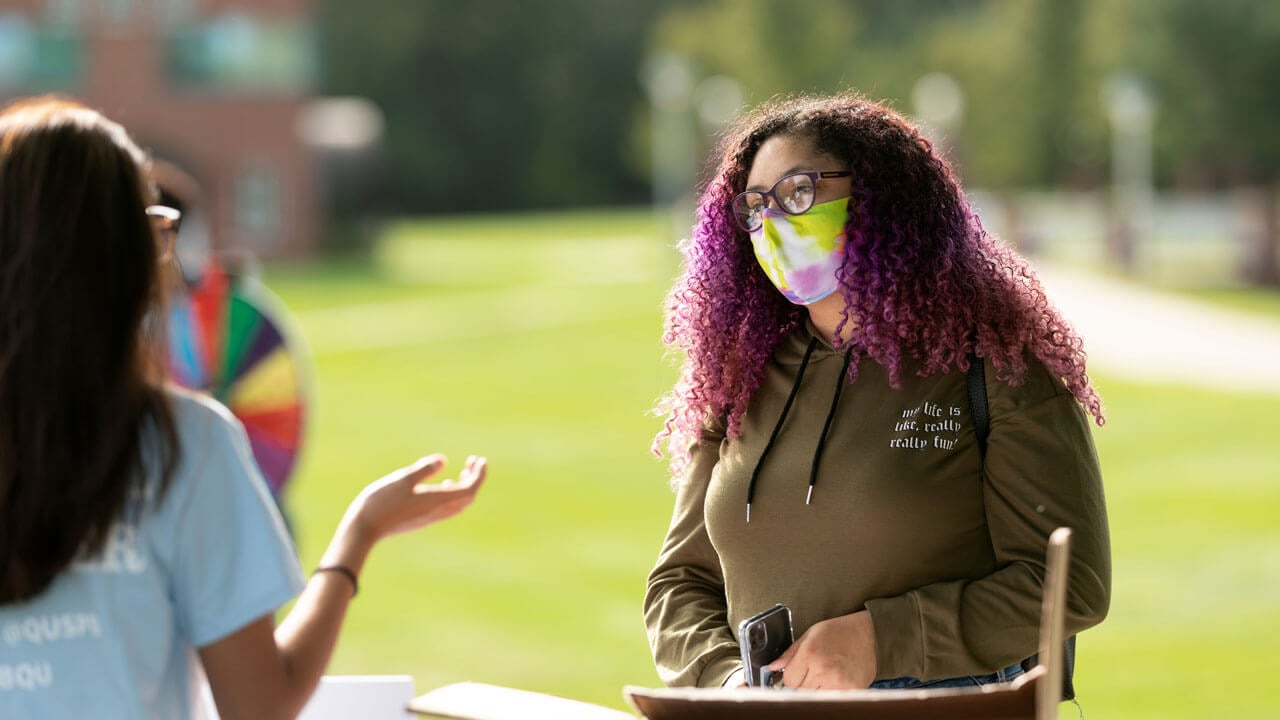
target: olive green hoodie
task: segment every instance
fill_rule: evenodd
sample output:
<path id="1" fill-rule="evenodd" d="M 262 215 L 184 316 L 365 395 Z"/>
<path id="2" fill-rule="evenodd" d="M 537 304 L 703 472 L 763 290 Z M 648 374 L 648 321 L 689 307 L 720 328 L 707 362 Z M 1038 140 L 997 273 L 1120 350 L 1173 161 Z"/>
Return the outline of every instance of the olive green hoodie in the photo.
<path id="1" fill-rule="evenodd" d="M 1074 528 L 1065 629 L 1074 634 L 1103 620 L 1111 592 L 1109 538 L 1100 471 L 1086 416 L 1062 382 L 1032 358 L 1024 382 L 1013 388 L 985 367 L 991 427 L 984 467 L 973 431 L 964 372 L 919 378 L 916 365 L 904 366 L 901 389 L 890 388 L 887 370 L 869 357 L 861 360 L 854 384 L 841 380 L 846 354 L 832 348 L 806 324 L 782 342 L 743 418 L 740 438 L 726 438 L 722 427 L 710 425 L 693 447 L 688 475 L 679 486 L 672 522 L 648 582 L 643 613 L 660 678 L 669 685 L 720 686 L 741 663 L 735 629 L 740 621 L 779 602 L 791 607 L 796 638 L 818 621 L 868 609 L 876 632 L 877 678 L 914 677 L 923 680 L 992 673 L 1036 652 L 1047 537 L 1058 526 Z M 773 443 L 769 442 L 794 386 L 797 392 Z"/>

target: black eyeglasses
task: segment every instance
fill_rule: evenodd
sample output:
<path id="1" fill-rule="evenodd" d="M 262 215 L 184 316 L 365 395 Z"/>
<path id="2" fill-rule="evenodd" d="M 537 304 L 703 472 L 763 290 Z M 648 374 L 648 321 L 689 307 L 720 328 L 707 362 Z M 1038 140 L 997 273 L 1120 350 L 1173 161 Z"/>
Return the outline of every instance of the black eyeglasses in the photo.
<path id="1" fill-rule="evenodd" d="M 748 232 L 753 232 L 761 227 L 768 199 L 772 197 L 780 209 L 789 214 L 796 215 L 802 214 L 812 208 L 815 200 L 817 183 L 822 179 L 848 177 L 852 175 L 852 171 L 804 171 L 785 176 L 779 180 L 767 191 L 746 191 L 737 195 L 731 203 L 737 223 Z"/>
<path id="2" fill-rule="evenodd" d="M 167 259 L 172 256 L 181 219 L 181 212 L 174 208 L 162 205 L 152 205 L 145 208 L 145 211 L 152 223 L 160 250 L 162 259 Z"/>

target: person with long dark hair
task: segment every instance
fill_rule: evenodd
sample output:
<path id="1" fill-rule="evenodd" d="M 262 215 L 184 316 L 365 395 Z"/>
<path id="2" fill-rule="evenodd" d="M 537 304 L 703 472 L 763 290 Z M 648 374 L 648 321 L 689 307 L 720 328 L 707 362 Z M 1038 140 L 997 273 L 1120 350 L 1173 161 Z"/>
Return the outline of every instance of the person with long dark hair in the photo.
<path id="1" fill-rule="evenodd" d="M 79 104 L 53 97 L 15 103 L 0 113 L 0 718 L 183 718 L 192 714 L 202 670 L 223 719 L 294 717 L 309 698 L 328 662 L 363 565 L 377 541 L 454 516 L 470 504 L 487 471 L 484 458 L 469 458 L 457 482 L 421 484 L 444 466 L 441 455 L 428 456 L 367 486 L 349 506 L 316 572 L 305 581 L 286 530 L 252 458 L 245 431 L 222 405 L 166 385 L 155 338 L 177 212 L 150 204 L 156 193 L 147 178 L 147 158 L 120 125 Z M 302 592 L 279 628 L 273 613 Z"/>
<path id="2" fill-rule="evenodd" d="M 797 97 L 768 102 L 742 118 L 721 140 L 719 166 L 703 190 L 692 236 L 682 244 L 685 270 L 668 297 L 665 342 L 685 355 L 679 379 L 660 407 L 668 417 L 654 448 L 669 451 L 677 497 L 671 526 L 647 585 L 645 619 L 658 673 L 668 685 L 718 686 L 742 681 L 737 623 L 779 602 L 791 608 L 796 640 L 772 665 L 788 687 L 845 688 L 969 685 L 1011 680 L 1037 648 L 1046 540 L 1059 525 L 1075 529 L 1065 627 L 1074 634 L 1103 620 L 1110 598 L 1110 550 L 1101 476 L 1087 416 L 1103 424 L 1101 403 L 1086 374 L 1082 341 L 1052 306 L 1027 262 L 984 231 L 948 165 L 905 117 L 885 105 L 852 93 L 831 97 Z"/>

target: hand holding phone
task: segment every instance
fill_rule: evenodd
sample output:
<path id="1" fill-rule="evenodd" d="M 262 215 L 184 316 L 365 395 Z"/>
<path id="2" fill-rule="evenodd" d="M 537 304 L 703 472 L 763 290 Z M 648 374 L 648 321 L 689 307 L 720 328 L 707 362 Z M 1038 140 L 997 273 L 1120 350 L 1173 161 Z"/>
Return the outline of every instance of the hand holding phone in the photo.
<path id="1" fill-rule="evenodd" d="M 784 604 L 778 604 L 773 607 L 744 620 L 739 624 L 738 635 L 746 682 L 749 687 L 767 687 L 780 685 L 782 672 L 773 673 L 764 667 L 780 656 L 793 642 L 792 620 L 789 608 Z"/>

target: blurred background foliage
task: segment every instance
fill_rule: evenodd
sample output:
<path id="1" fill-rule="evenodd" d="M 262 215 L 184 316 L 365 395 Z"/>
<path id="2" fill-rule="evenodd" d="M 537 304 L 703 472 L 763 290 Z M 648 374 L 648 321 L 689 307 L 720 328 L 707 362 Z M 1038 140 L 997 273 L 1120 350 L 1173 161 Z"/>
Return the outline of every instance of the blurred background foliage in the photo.
<path id="1" fill-rule="evenodd" d="M 380 106 L 387 119 L 379 160 L 383 171 L 376 186 L 361 188 L 360 210 L 392 213 L 492 211 L 506 209 L 636 203 L 648 200 L 645 170 L 630 163 L 624 146 L 642 97 L 636 72 L 645 50 L 646 33 L 637 30 L 652 25 L 666 4 L 625 0 L 554 0 L 536 3 L 478 0 L 461 3 L 332 0 L 321 3 L 320 17 L 326 67 L 323 94 L 366 96 Z"/>
<path id="2" fill-rule="evenodd" d="M 1109 178 L 1108 126 L 1102 98 L 1106 78 L 1121 70 L 1143 78 L 1156 100 L 1154 171 L 1157 186 L 1200 189 L 1273 182 L 1280 178 L 1280 137 L 1272 127 L 1280 111 L 1280 3 L 1251 0 L 1054 0 L 900 0 L 896 2 L 729 0 L 552 0 L 536 3 L 477 0 L 465 3 L 324 0 L 318 8 L 325 61 L 321 93 L 367 96 L 385 111 L 387 132 L 380 147 L 378 183 L 361 187 L 360 208 L 394 214 L 635 204 L 648 200 L 648 105 L 641 76 L 646 56 L 672 50 L 691 60 L 697 76 L 726 75 L 739 81 L 747 105 L 780 93 L 836 91 L 852 87 L 910 113 L 912 85 L 924 74 L 942 70 L 954 77 L 964 93 L 964 122 L 949 132 L 948 143 L 967 185 L 990 188 L 1098 187 Z"/>

